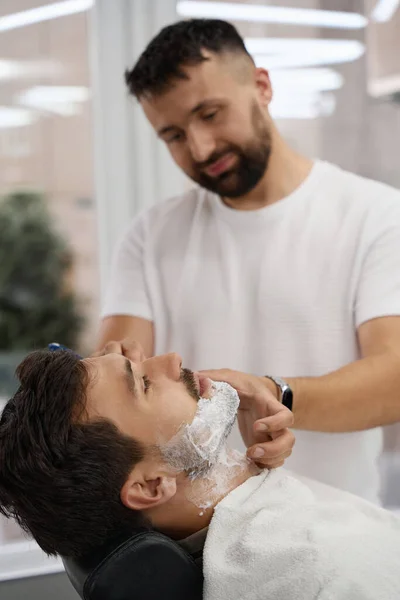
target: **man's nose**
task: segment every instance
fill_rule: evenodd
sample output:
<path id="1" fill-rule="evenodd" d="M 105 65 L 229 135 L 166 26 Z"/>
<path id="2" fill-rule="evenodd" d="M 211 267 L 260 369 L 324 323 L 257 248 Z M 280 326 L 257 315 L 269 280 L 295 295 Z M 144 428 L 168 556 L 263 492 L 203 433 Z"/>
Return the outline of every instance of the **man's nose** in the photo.
<path id="1" fill-rule="evenodd" d="M 149 377 L 163 375 L 178 382 L 181 376 L 182 363 L 182 359 L 180 355 L 176 353 L 170 353 L 163 355 L 154 357 L 142 363 L 144 370 Z"/>
<path id="2" fill-rule="evenodd" d="M 197 129 L 188 135 L 188 144 L 191 155 L 194 162 L 199 163 L 203 163 L 207 161 L 211 155 L 215 152 L 216 146 L 214 139 L 210 132 L 207 132 L 203 130 Z"/>

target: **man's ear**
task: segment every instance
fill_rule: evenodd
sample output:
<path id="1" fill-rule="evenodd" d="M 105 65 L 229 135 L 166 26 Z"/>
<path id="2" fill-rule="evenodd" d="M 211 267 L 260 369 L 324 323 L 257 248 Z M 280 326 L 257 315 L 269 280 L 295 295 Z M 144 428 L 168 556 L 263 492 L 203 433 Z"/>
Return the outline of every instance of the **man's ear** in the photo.
<path id="1" fill-rule="evenodd" d="M 272 87 L 268 71 L 266 69 L 258 67 L 255 71 L 255 75 L 259 98 L 262 106 L 268 106 L 272 100 L 273 94 Z"/>
<path id="2" fill-rule="evenodd" d="M 148 471 L 142 467 L 138 466 L 132 471 L 120 492 L 120 497 L 123 504 L 128 508 L 134 510 L 143 511 L 151 509 L 168 502 L 176 493 L 177 489 L 176 478 L 164 472 L 154 469 Z"/>

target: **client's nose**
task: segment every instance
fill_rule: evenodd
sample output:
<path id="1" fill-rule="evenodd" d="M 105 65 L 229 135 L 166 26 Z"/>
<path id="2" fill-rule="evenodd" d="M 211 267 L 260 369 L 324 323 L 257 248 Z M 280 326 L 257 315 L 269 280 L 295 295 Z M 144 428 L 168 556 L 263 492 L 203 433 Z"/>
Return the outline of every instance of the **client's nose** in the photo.
<path id="1" fill-rule="evenodd" d="M 143 363 L 146 372 L 150 377 L 151 372 L 155 375 L 164 375 L 173 380 L 179 381 L 181 376 L 182 360 L 181 356 L 175 352 L 163 355 L 157 356 L 147 360 Z"/>

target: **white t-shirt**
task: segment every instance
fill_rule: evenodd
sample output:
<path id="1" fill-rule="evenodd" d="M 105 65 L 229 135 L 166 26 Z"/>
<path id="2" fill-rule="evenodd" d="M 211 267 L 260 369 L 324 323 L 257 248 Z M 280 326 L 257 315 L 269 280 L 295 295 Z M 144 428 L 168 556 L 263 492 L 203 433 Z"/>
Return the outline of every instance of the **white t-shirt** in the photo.
<path id="1" fill-rule="evenodd" d="M 323 162 L 316 162 L 309 176 L 297 190 L 279 202 L 255 211 L 241 211 L 226 207 L 218 196 L 199 188 L 155 206 L 143 213 L 130 225 L 117 250 L 103 316 L 132 315 L 153 321 L 155 325 L 155 354 L 175 351 L 181 354 L 185 366 L 195 370 L 226 367 L 260 375 L 268 373 L 284 377 L 321 376 L 359 358 L 356 330 L 361 323 L 376 317 L 400 314 L 400 193 L 385 185 L 365 179 Z M 380 429 L 361 432 L 333 434 L 298 431 L 295 451 L 286 466 L 295 472 L 350 491 L 373 501 L 378 501 L 379 481 L 377 461 L 381 449 L 382 433 Z M 236 447 L 243 448 L 236 430 Z"/>

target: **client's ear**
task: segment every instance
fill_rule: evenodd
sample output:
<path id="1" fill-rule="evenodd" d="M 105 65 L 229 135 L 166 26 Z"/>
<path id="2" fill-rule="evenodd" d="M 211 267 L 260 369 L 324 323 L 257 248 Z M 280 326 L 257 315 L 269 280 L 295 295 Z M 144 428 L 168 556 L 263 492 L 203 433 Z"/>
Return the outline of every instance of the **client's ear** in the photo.
<path id="1" fill-rule="evenodd" d="M 176 493 L 177 489 L 176 478 L 166 473 L 156 469 L 148 471 L 137 466 L 129 476 L 120 493 L 120 497 L 123 504 L 128 508 L 134 510 L 143 511 L 151 509 L 163 504 L 170 500 Z"/>

